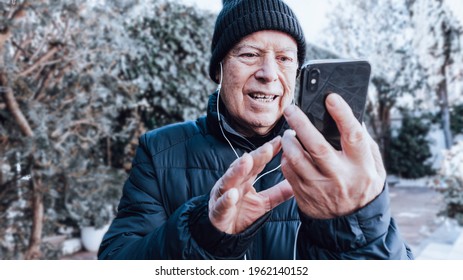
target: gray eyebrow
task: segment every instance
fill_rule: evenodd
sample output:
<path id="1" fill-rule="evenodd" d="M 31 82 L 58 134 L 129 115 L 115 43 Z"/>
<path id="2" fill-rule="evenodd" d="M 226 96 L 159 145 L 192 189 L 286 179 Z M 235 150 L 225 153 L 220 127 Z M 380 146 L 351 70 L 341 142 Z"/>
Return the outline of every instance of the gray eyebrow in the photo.
<path id="1" fill-rule="evenodd" d="M 247 43 L 239 45 L 238 45 L 233 48 L 232 51 L 234 54 L 242 49 L 247 47 L 255 49 L 261 51 L 265 51 L 260 47 L 252 44 Z M 282 52 L 292 52 L 297 53 L 297 49 L 291 47 L 287 47 L 280 50 L 277 50 L 277 53 Z"/>

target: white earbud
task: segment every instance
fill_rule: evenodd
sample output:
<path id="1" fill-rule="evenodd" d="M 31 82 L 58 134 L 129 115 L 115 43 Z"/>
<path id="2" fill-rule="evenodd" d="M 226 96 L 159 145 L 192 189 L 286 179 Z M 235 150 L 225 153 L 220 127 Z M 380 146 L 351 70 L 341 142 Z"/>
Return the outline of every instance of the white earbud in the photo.
<path id="1" fill-rule="evenodd" d="M 220 90 L 222 86 L 223 74 L 223 70 L 222 66 L 223 68 L 222 62 L 220 62 L 220 77 L 219 84 L 217 89 L 219 92 L 220 94 Z"/>
<path id="2" fill-rule="evenodd" d="M 218 93 L 217 94 L 217 110 L 219 125 L 221 126 L 220 120 L 221 122 L 219 107 L 220 91 L 221 91 L 223 76 L 223 66 L 221 61 L 220 63 L 220 77 L 219 84 L 217 88 Z"/>

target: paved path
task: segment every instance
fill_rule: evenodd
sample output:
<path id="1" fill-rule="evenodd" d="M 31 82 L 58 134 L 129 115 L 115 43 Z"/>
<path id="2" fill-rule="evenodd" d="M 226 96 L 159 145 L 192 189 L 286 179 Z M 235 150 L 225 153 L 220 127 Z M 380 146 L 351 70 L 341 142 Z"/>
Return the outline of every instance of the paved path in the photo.
<path id="1" fill-rule="evenodd" d="M 463 230 L 455 222 L 437 215 L 443 205 L 442 198 L 442 194 L 430 188 L 422 187 L 390 187 L 391 204 L 391 208 L 393 216 L 396 220 L 402 235 L 412 249 L 414 254 L 417 259 L 456 259 L 463 260 Z"/>

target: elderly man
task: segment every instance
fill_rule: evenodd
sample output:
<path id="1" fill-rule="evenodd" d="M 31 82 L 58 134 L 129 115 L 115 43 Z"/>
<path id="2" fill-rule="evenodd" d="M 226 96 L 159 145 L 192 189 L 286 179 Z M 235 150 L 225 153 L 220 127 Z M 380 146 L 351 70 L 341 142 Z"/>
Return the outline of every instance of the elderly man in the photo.
<path id="1" fill-rule="evenodd" d="M 167 126 L 149 132 L 141 137 L 130 175 L 125 185 L 117 216 L 103 240 L 99 253 L 100 259 L 408 259 L 414 256 L 404 243 L 390 214 L 388 192 L 385 183 L 385 172 L 377 146 L 363 127 L 355 118 L 347 104 L 336 94 L 328 95 L 326 107 L 339 127 L 343 151 L 335 150 L 314 127 L 307 118 L 293 103 L 297 75 L 305 56 L 305 39 L 301 28 L 292 10 L 281 0 L 226 0 L 217 19 L 211 48 L 210 77 L 219 84 L 217 91 L 210 97 L 207 115 L 196 120 Z"/>

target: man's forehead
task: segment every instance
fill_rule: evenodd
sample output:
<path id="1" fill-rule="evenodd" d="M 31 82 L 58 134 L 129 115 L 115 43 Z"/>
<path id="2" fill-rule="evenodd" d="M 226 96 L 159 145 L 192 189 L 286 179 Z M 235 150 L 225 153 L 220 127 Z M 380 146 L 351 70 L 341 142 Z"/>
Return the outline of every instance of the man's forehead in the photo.
<path id="1" fill-rule="evenodd" d="M 245 37 L 233 47 L 233 50 L 237 51 L 244 48 L 252 48 L 261 50 L 265 50 L 270 47 L 277 51 L 286 51 L 297 52 L 297 45 L 295 40 L 289 35 L 282 32 L 274 31 L 259 31 L 261 32 L 254 33 Z"/>

